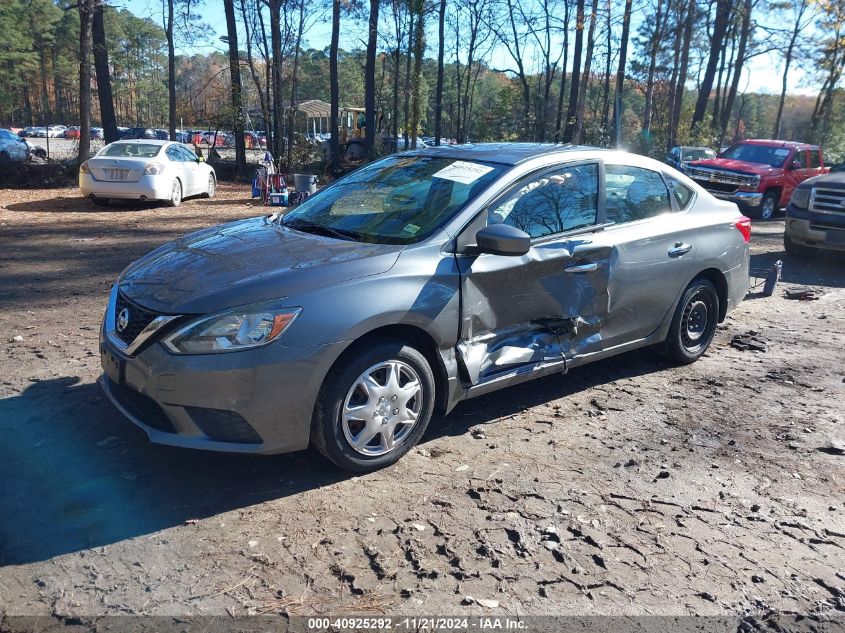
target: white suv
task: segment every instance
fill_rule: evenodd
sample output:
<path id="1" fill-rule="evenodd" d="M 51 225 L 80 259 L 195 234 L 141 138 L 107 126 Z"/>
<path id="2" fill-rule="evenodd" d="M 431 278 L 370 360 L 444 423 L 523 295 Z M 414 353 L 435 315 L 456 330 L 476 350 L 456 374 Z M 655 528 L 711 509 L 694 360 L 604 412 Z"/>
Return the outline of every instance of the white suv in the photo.
<path id="1" fill-rule="evenodd" d="M 26 161 L 29 157 L 29 149 L 25 141 L 12 131 L 5 129 L 0 129 L 0 162 L 12 160 L 13 161 Z"/>

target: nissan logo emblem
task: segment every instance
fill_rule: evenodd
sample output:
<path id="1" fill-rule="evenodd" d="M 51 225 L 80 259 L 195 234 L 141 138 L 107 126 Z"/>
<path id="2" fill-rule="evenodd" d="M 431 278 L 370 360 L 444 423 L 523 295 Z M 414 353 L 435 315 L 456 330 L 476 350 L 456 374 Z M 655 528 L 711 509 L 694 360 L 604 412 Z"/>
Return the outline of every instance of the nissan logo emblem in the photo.
<path id="1" fill-rule="evenodd" d="M 128 308 L 123 308 L 119 313 L 117 317 L 116 325 L 118 332 L 124 332 L 129 325 L 130 317 L 130 313 Z"/>

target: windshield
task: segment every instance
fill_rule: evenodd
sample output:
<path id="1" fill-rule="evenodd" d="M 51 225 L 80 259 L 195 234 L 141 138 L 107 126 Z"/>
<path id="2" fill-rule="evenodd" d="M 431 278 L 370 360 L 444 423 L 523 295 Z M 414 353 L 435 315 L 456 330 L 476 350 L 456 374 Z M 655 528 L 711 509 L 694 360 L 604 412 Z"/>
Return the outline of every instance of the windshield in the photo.
<path id="1" fill-rule="evenodd" d="M 683 150 L 683 155 L 682 160 L 687 161 L 692 161 L 713 158 L 717 157 L 715 151 L 707 148 L 688 148 Z"/>
<path id="2" fill-rule="evenodd" d="M 431 234 L 498 177 L 504 168 L 496 165 L 427 156 L 392 156 L 360 169 L 319 192 L 285 215 L 283 221 L 284 225 L 303 231 L 331 235 L 337 238 L 379 243 L 406 244 L 419 241 Z"/>
<path id="3" fill-rule="evenodd" d="M 746 162 L 767 165 L 773 167 L 782 167 L 790 153 L 788 148 L 749 144 L 739 144 L 731 147 L 722 154 L 723 158 L 738 160 Z"/>
<path id="4" fill-rule="evenodd" d="M 132 157 L 151 158 L 157 155 L 161 149 L 162 145 L 138 143 L 113 143 L 102 150 L 98 156 L 119 157 Z"/>

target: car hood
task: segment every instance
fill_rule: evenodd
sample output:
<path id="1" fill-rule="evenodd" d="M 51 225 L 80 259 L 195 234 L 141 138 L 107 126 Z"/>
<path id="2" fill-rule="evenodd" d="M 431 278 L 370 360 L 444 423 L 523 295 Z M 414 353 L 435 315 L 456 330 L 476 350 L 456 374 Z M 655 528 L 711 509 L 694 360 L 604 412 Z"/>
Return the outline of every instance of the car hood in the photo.
<path id="1" fill-rule="evenodd" d="M 687 163 L 688 166 L 716 169 L 723 169 L 731 171 L 755 175 L 765 175 L 780 168 L 773 168 L 767 165 L 724 158 L 714 158 L 712 159 L 705 159 L 694 161 Z"/>
<path id="2" fill-rule="evenodd" d="M 363 243 L 304 233 L 271 223 L 261 217 L 217 226 L 190 234 L 154 250 L 125 269 L 118 280 L 120 291 L 132 301 L 148 309 L 167 314 L 203 314 L 260 301 L 296 296 L 304 292 L 387 271 L 394 265 L 403 247 L 398 245 Z"/>

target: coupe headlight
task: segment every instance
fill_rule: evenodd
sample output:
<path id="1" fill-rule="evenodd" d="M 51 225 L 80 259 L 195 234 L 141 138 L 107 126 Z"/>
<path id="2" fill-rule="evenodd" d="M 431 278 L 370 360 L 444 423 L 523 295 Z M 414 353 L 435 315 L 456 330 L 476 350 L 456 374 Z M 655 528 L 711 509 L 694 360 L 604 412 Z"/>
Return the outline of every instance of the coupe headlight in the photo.
<path id="1" fill-rule="evenodd" d="M 811 188 L 796 188 L 793 193 L 791 199 L 791 203 L 798 208 L 805 209 L 808 207 L 809 203 Z"/>
<path id="2" fill-rule="evenodd" d="M 276 303 L 264 303 L 244 307 L 198 319 L 165 338 L 163 343 L 171 352 L 179 354 L 198 354 L 237 351 L 265 345 L 277 339 L 291 324 L 301 312 L 301 308 L 279 308 Z"/>
<path id="3" fill-rule="evenodd" d="M 146 165 L 144 172 L 145 175 L 156 175 L 161 174 L 164 170 L 164 165 L 155 162 L 151 162 Z"/>

